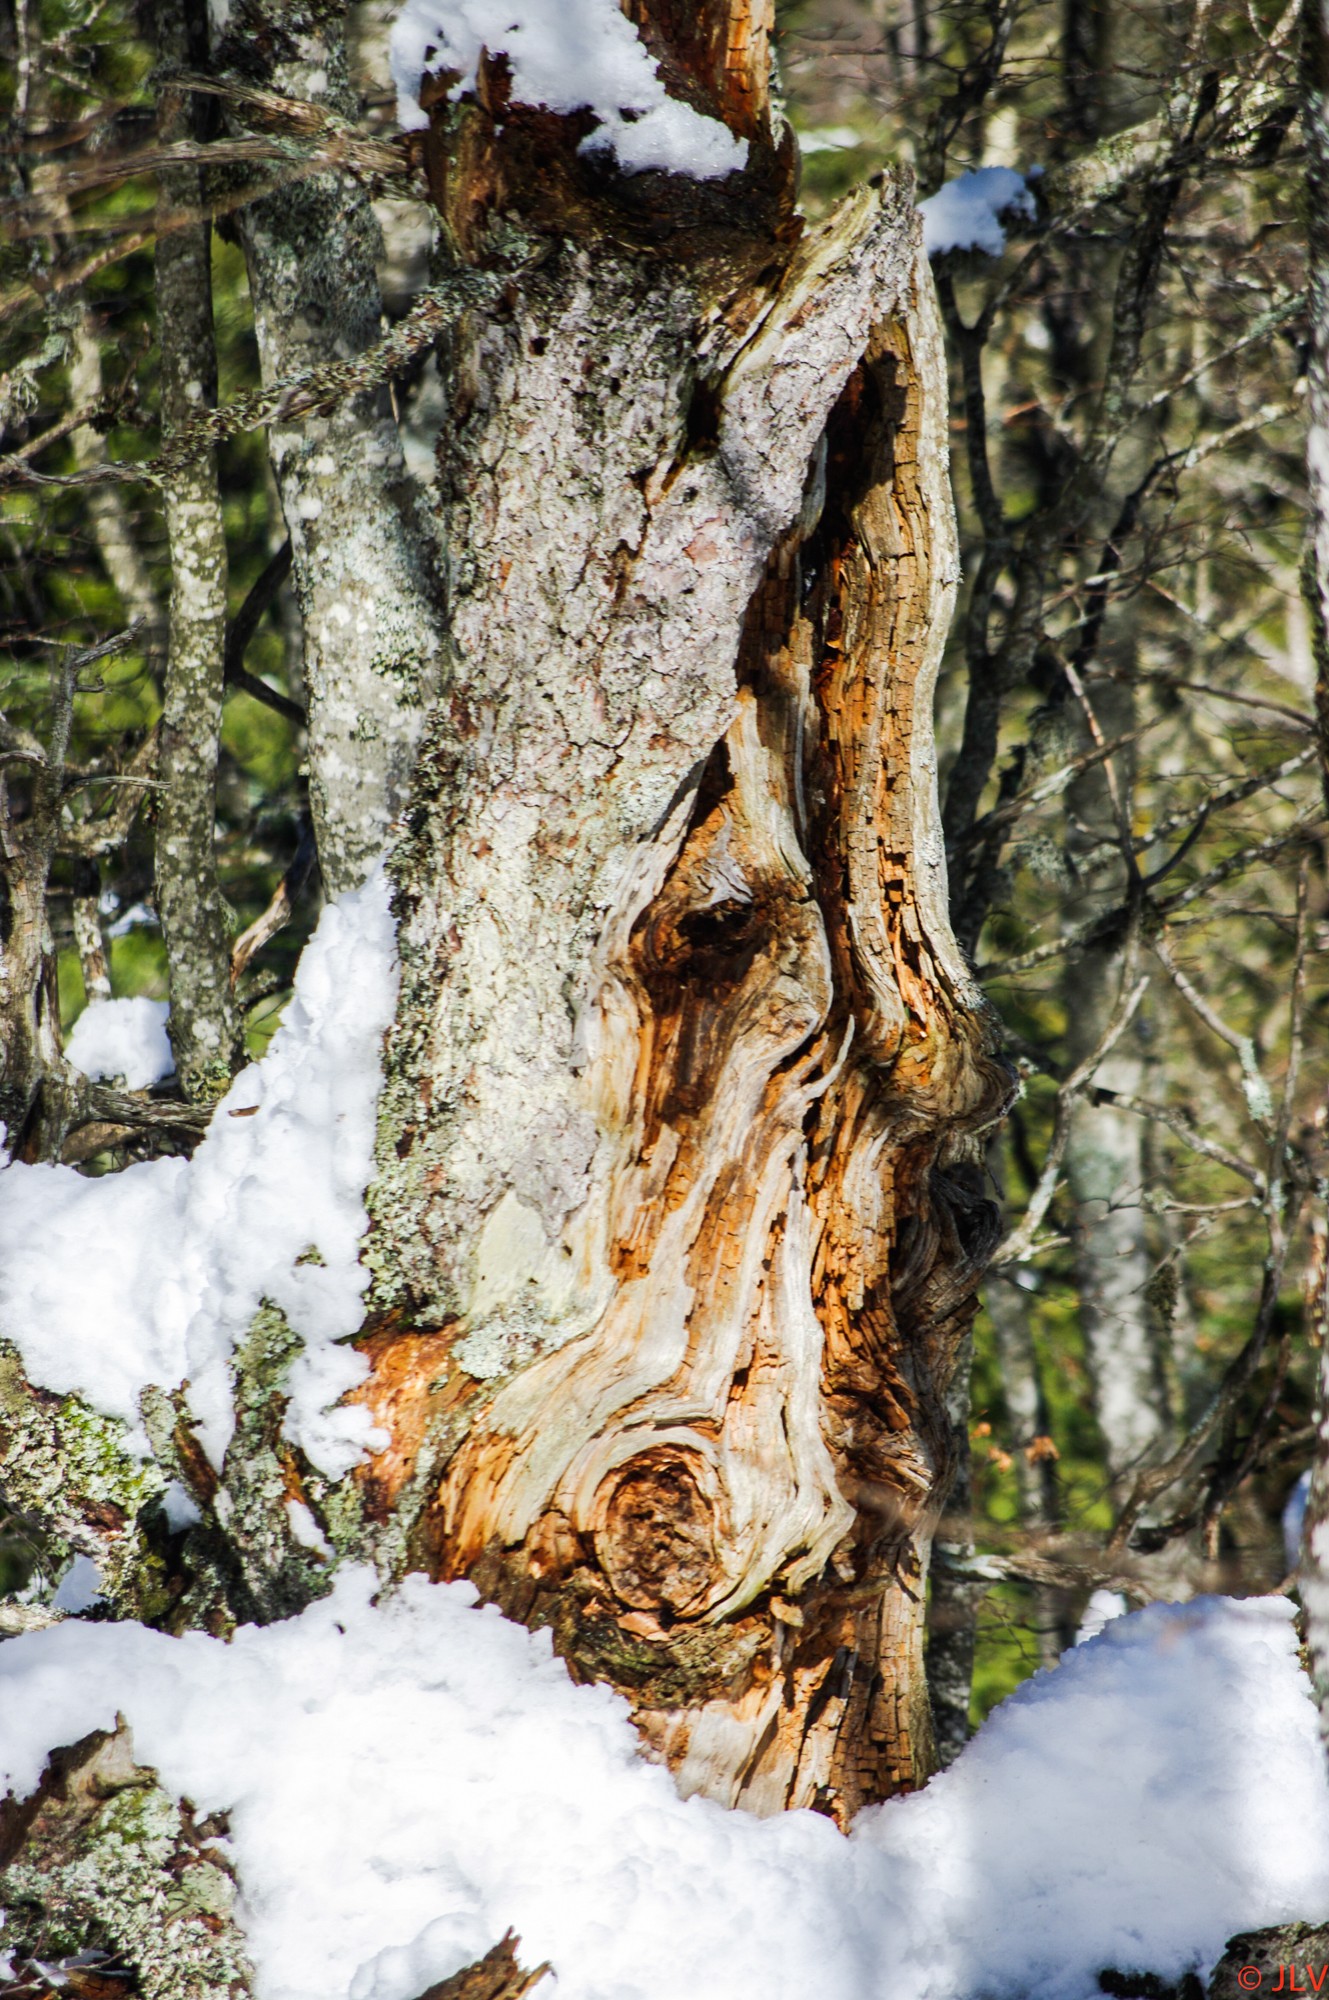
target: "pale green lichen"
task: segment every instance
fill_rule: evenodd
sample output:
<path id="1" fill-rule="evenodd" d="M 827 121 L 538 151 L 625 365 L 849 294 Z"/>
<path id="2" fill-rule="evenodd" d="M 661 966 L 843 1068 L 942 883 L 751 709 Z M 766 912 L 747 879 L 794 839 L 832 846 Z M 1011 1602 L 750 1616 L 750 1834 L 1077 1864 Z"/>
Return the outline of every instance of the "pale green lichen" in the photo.
<path id="1" fill-rule="evenodd" d="M 236 1426 L 226 1456 L 213 1511 L 235 1558 L 236 1570 L 230 1594 L 237 1616 L 259 1622 L 294 1615 L 330 1588 L 331 1565 L 294 1536 L 287 1504 L 291 1497 L 291 1450 L 282 1437 L 286 1376 L 303 1345 L 278 1308 L 264 1301 L 236 1352 L 234 1387 Z"/>
<path id="2" fill-rule="evenodd" d="M 151 1596 L 152 1580 L 145 1568 L 137 1517 L 165 1488 L 166 1476 L 159 1465 L 131 1450 L 125 1425 L 95 1410 L 76 1395 L 58 1395 L 35 1388 L 26 1381 L 20 1357 L 8 1343 L 0 1342 L 0 1497 L 6 1509 L 22 1518 L 45 1571 L 57 1576 L 76 1553 L 96 1553 L 106 1596 L 130 1615 L 142 1615 L 145 1589 Z"/>
<path id="3" fill-rule="evenodd" d="M 204 1842 L 185 1809 L 168 1798 L 150 1772 L 134 1765 L 128 1737 L 123 1732 L 111 1739 L 90 1739 L 90 1754 L 76 1763 L 70 1778 L 42 1802 L 15 1861 L 0 1874 L 0 1900 L 7 1911 L 6 1946 L 17 1957 L 51 1962 L 88 1950 L 109 1951 L 135 1968 L 144 2000 L 203 2000 L 251 1993 L 254 1978 L 234 1912 L 235 1886 L 225 1851 Z"/>

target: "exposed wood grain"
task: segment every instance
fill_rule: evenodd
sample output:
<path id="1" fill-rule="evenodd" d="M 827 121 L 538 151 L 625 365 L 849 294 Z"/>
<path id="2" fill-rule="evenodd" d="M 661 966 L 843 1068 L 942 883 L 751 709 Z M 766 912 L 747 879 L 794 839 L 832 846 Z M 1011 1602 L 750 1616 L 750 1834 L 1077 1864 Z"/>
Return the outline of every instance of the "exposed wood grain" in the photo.
<path id="1" fill-rule="evenodd" d="M 628 1692 L 644 1739 L 688 1790 L 765 1812 L 808 1804 L 846 1821 L 861 1804 L 920 1783 L 932 1761 L 921 1630 L 930 1539 L 952 1469 L 945 1392 L 997 1221 L 983 1195 L 976 1136 L 1001 1113 L 1010 1087 L 986 1014 L 949 930 L 931 734 L 932 692 L 958 572 L 946 468 L 944 357 L 909 189 L 885 182 L 857 191 L 819 232 L 796 235 L 740 188 L 643 196 L 608 180 L 592 199 L 552 168 L 535 200 L 516 114 L 491 75 L 470 105 L 437 107 L 431 136 L 438 192 L 459 255 L 483 258 L 507 215 L 563 232 L 500 317 L 465 324 L 443 360 L 452 418 L 438 446 L 457 655 L 449 707 L 430 737 L 398 869 L 404 1003 L 391 1045 L 371 1254 L 400 1343 L 447 1323 L 451 1427 L 416 1543 L 439 1575 L 468 1575 L 514 1616 L 549 1627 L 574 1672 Z M 755 14 L 649 6 L 644 30 L 740 125 L 738 69 L 718 52 L 761 39 Z M 368 1394 L 395 1435 L 389 1481 L 405 1476 L 420 1429 L 419 1365 L 385 1335 Z"/>
<path id="2" fill-rule="evenodd" d="M 537 1985 L 549 1968 L 545 1964 L 529 1972 L 520 1967 L 517 1957 L 518 1940 L 510 1930 L 484 1957 L 445 1980 L 428 1988 L 420 2000 L 520 2000 Z"/>

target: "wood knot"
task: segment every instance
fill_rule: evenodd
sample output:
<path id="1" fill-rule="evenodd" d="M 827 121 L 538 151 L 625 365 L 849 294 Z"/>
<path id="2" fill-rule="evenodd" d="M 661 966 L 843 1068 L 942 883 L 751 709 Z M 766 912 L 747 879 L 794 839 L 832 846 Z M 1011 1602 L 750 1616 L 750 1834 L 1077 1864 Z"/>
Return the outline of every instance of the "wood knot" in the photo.
<path id="1" fill-rule="evenodd" d="M 620 1601 L 636 1609 L 681 1616 L 700 1607 L 718 1575 L 715 1506 L 705 1489 L 710 1483 L 705 1466 L 694 1464 L 692 1455 L 678 1448 L 656 1447 L 618 1468 L 597 1494 L 596 1552 L 601 1569 Z"/>

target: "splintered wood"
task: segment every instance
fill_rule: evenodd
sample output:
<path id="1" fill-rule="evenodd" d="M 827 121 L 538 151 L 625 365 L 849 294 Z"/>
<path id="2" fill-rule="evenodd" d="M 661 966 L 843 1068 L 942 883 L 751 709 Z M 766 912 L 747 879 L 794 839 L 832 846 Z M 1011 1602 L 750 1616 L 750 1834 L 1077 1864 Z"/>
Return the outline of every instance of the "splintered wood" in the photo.
<path id="1" fill-rule="evenodd" d="M 982 1190 L 977 1135 L 1002 1113 L 1010 1081 L 948 924 L 931 729 L 932 692 L 958 573 L 946 467 L 945 361 L 910 191 L 885 181 L 855 193 L 818 233 L 769 208 L 779 177 L 765 91 L 764 16 L 642 4 L 632 14 L 752 140 L 751 180 L 650 188 L 563 157 L 564 232 L 500 314 L 463 320 L 442 356 L 451 414 L 439 442 L 440 496 L 452 578 L 453 684 L 427 743 L 398 870 L 404 1002 L 391 1046 L 372 1251 L 383 1312 L 364 1395 L 395 1441 L 365 1476 L 372 1492 L 428 1489 L 411 1546 L 441 1576 L 469 1575 L 512 1615 L 550 1628 L 574 1672 L 628 1693 L 645 1741 L 689 1790 L 763 1812 L 810 1805 L 836 1816 L 922 1781 L 932 1757 L 921 1647 L 929 1544 L 953 1468 L 945 1395 L 997 1223 Z M 481 101 L 435 105 L 430 144 L 459 255 L 499 255 L 499 214 L 548 230 L 552 182 L 523 191 L 528 132 Z"/>

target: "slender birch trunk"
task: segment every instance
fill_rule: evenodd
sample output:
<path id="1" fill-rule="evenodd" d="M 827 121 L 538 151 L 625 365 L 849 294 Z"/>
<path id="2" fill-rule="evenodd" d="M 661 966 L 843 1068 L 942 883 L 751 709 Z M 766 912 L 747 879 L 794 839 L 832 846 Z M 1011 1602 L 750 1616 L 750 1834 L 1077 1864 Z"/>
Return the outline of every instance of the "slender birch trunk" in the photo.
<path id="1" fill-rule="evenodd" d="M 215 835 L 217 766 L 223 695 L 227 594 L 227 552 L 215 453 L 211 448 L 174 472 L 163 493 L 171 572 L 169 635 L 158 766 L 162 789 L 157 819 L 155 885 L 167 956 L 171 1004 L 169 1028 L 178 1071 L 187 1096 L 209 1099 L 225 1091 L 238 1056 L 240 1026 L 229 978 L 230 917 L 218 878 Z M 169 167 L 159 175 L 159 203 L 164 224 L 157 238 L 156 277 L 163 429 L 168 432 L 216 401 L 216 359 L 212 320 L 211 227 L 203 212 L 201 172 L 194 166 Z M 162 0 L 158 15 L 158 47 L 165 61 L 198 59 L 197 30 L 191 35 L 190 0 Z M 180 93 L 167 91 L 161 121 L 163 138 L 180 138 L 191 128 Z"/>
<path id="2" fill-rule="evenodd" d="M 303 626 L 302 661 L 308 708 L 311 808 L 325 887 L 334 896 L 360 884 L 385 844 L 389 823 L 403 808 L 423 720 L 438 691 L 445 641 L 440 557 L 431 514 L 417 504 L 386 388 L 345 400 L 332 414 L 271 427 L 272 466 L 292 547 L 294 583 Z M 384 319 L 375 262 L 383 246 L 368 194 L 344 176 L 325 173 L 294 178 L 245 210 L 240 218 L 264 381 L 285 380 L 311 366 L 354 359 L 380 338 Z M 315 4 L 273 6 L 246 0 L 231 13 L 218 58 L 321 110 L 353 114 L 344 11 Z"/>
<path id="3" fill-rule="evenodd" d="M 1307 457 L 1311 501 L 1310 544 L 1306 566 L 1306 588 L 1317 666 L 1317 705 L 1327 797 L 1329 793 L 1329 576 L 1329 0 L 1306 0 L 1304 14 L 1302 123 L 1308 155 L 1307 198 L 1311 340 L 1308 373 L 1308 429 Z M 1304 1530 L 1300 1577 L 1311 1661 L 1324 1739 L 1329 1747 L 1329 1347 L 1321 1349 L 1317 1445 Z"/>

